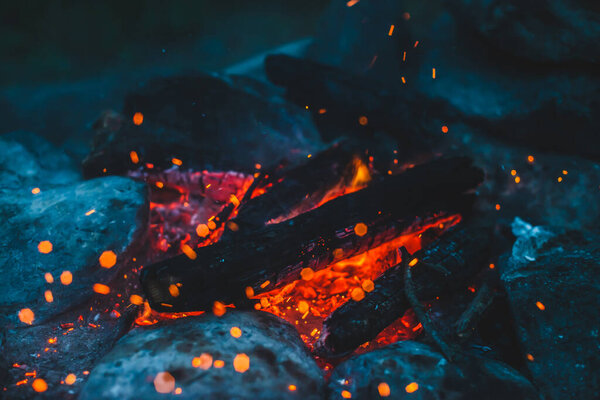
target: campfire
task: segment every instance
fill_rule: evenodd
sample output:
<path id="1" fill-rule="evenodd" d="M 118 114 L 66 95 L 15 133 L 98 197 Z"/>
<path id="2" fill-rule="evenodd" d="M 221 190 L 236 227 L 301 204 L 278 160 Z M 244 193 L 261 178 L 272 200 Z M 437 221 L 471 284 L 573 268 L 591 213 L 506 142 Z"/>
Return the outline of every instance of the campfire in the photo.
<path id="1" fill-rule="evenodd" d="M 0 135 L 1 290 L 0 309 L 0 397 L 14 399 L 201 399 L 363 399 L 386 398 L 485 399 L 598 398 L 597 318 L 600 204 L 597 125 L 597 24 L 594 6 L 557 1 L 539 8 L 511 0 L 483 5 L 459 0 L 452 8 L 438 3 L 426 8 L 407 2 L 354 0 L 331 1 L 311 40 L 301 39 L 213 73 L 190 71 L 188 63 L 173 69 L 151 68 L 132 79 L 130 75 L 57 87 L 41 87 L 35 96 L 18 88 L 0 93 L 0 99 L 23 127 Z M 70 131 L 59 140 L 44 128 Z"/>

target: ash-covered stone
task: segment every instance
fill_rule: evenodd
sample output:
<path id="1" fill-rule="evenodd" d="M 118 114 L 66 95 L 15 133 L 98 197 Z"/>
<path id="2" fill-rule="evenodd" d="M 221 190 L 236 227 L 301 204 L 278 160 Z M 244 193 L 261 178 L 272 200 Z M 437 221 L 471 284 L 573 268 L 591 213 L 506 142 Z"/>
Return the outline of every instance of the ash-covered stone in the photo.
<path id="1" fill-rule="evenodd" d="M 48 190 L 33 195 L 28 187 L 0 193 L 0 272 L 2 276 L 0 283 L 0 308 L 12 325 L 23 326 L 18 316 L 19 309 L 30 308 L 35 315 L 34 325 L 88 300 L 94 293 L 92 288 L 95 283 L 107 284 L 118 272 L 123 261 L 127 259 L 147 230 L 148 210 L 146 186 L 127 178 L 115 177 L 105 177 Z M 116 265 L 106 269 L 100 266 L 99 257 L 105 251 L 112 251 L 117 255 Z"/>
<path id="2" fill-rule="evenodd" d="M 372 399 L 380 397 L 380 384 L 385 383 L 389 389 L 389 399 L 442 399 L 446 400 L 461 399 L 494 399 L 503 400 L 511 398 L 517 399 L 538 399 L 534 388 L 523 376 L 503 363 L 488 359 L 472 356 L 466 356 L 461 361 L 448 362 L 443 356 L 428 345 L 411 341 L 404 341 L 351 358 L 335 368 L 329 382 L 329 399 L 341 399 L 343 390 L 350 392 L 352 399 Z"/>
<path id="3" fill-rule="evenodd" d="M 248 91 L 214 76 L 198 74 L 149 80 L 127 95 L 121 118 L 104 119 L 99 122 L 99 131 L 95 139 L 92 151 L 83 163 L 84 175 L 89 177 L 103 175 L 104 168 L 108 174 L 122 174 L 139 166 L 131 162 L 130 151 L 136 151 L 141 164 L 152 163 L 156 168 L 165 169 L 171 166 L 174 157 L 182 161 L 182 167 L 197 170 L 232 170 L 240 172 L 254 172 L 256 162 L 265 167 L 273 166 L 285 159 L 293 163 L 305 159 L 307 155 L 316 152 L 321 146 L 320 138 L 306 111 L 295 106 L 269 100 L 255 94 L 257 90 Z M 138 112 L 143 114 L 143 122 L 136 126 L 131 118 Z"/>
<path id="4" fill-rule="evenodd" d="M 598 398 L 600 394 L 600 379 L 598 373 L 600 366 L 598 308 L 600 301 L 600 237 L 590 232 L 567 231 L 563 229 L 534 227 L 520 222 L 513 225 L 514 231 L 518 238 L 511 256 L 504 259 L 500 264 L 503 282 L 515 321 L 524 359 L 535 384 L 546 398 L 556 399 L 567 398 Z"/>
<path id="5" fill-rule="evenodd" d="M 94 369 L 81 394 L 80 399 L 161 399 L 168 395 L 160 393 L 156 389 L 169 393 L 173 398 L 190 399 L 216 398 L 257 399 L 283 399 L 290 398 L 315 399 L 322 398 L 324 382 L 322 374 L 293 327 L 275 316 L 262 312 L 245 312 L 228 309 L 225 315 L 219 317 L 209 314 L 164 322 L 159 325 L 135 329 L 121 339 L 110 353 L 106 355 Z M 240 370 L 245 369 L 242 354 L 249 358 L 249 368 L 243 372 L 236 372 L 235 365 Z M 241 329 L 241 336 L 235 339 L 229 331 L 234 327 Z M 240 359 L 239 364 L 234 364 L 237 355 Z M 295 385 L 295 390 L 290 390 L 290 385 Z M 221 362 L 225 363 L 221 368 L 217 368 Z"/>

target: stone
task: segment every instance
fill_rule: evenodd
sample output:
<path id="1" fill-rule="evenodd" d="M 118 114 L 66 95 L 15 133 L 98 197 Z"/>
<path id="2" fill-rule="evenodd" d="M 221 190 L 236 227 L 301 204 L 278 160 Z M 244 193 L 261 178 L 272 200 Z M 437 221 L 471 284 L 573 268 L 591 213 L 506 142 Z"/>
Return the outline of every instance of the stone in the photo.
<path id="1" fill-rule="evenodd" d="M 380 390 L 386 390 L 379 385 L 385 383 L 389 391 L 389 399 L 443 399 L 448 400 L 474 398 L 497 399 L 517 398 L 522 399 L 538 399 L 535 389 L 526 379 L 513 369 L 500 362 L 475 356 L 466 356 L 463 360 L 450 363 L 443 356 L 428 345 L 412 341 L 403 341 L 354 357 L 342 363 L 335 368 L 329 382 L 329 399 L 340 399 L 343 391 L 349 392 L 352 399 L 371 399 L 380 397 Z"/>
<path id="2" fill-rule="evenodd" d="M 250 312 L 229 309 L 221 318 L 211 314 L 172 320 L 152 326 L 136 328 L 119 340 L 111 352 L 107 354 L 91 372 L 90 377 L 82 391 L 80 399 L 160 399 L 166 396 L 160 392 L 179 394 L 175 398 L 188 399 L 213 398 L 260 399 L 281 399 L 292 398 L 315 399 L 322 398 L 324 385 L 322 373 L 306 349 L 297 332 L 291 325 L 268 313 L 254 311 Z M 229 331 L 234 327 L 241 329 L 241 336 L 235 338 Z M 249 359 L 249 369 L 245 366 L 246 355 Z M 290 385 L 295 385 L 295 390 L 290 390 Z"/>
<path id="3" fill-rule="evenodd" d="M 16 131 L 0 136 L 0 181 L 3 189 L 27 189 L 31 190 L 36 187 L 43 189 L 54 186 L 68 184 L 81 179 L 81 174 L 77 165 L 63 152 L 45 139 L 33 133 Z"/>
<path id="4" fill-rule="evenodd" d="M 0 250 L 0 271 L 3 277 L 0 283 L 1 300 L 0 307 L 12 325 L 24 326 L 17 315 L 21 309 L 28 308 L 34 312 L 34 325 L 42 322 L 88 300 L 94 293 L 92 288 L 95 283 L 106 284 L 118 274 L 123 263 L 140 245 L 147 232 L 148 211 L 147 190 L 145 184 L 121 177 L 105 177 L 42 191 L 36 195 L 25 189 L 21 193 L 17 191 L 7 191 L 0 193 Z M 116 255 L 116 265 L 106 268 L 100 265 L 99 258 L 104 251 L 113 251 Z"/>
<path id="5" fill-rule="evenodd" d="M 90 177 L 108 174 L 123 174 L 149 162 L 159 169 L 165 169 L 171 166 L 174 157 L 182 161 L 182 168 L 197 170 L 231 170 L 239 172 L 255 172 L 255 163 L 259 163 L 265 168 L 272 167 L 285 160 L 293 164 L 305 159 L 308 154 L 314 153 L 323 146 L 308 112 L 292 105 L 269 100 L 255 94 L 258 81 L 251 91 L 238 87 L 216 76 L 198 74 L 148 80 L 126 96 L 122 115 L 107 115 L 97 124 L 98 132 L 91 152 L 83 163 L 84 176 Z M 143 114 L 143 122 L 137 126 L 131 118 L 138 112 Z M 130 157 L 131 150 L 137 153 L 141 164 L 133 163 Z"/>
<path id="6" fill-rule="evenodd" d="M 553 399 L 566 398 L 598 398 L 600 394 L 600 379 L 597 373 L 600 367 L 600 340 L 597 314 L 600 301 L 600 236 L 588 231 L 571 231 L 560 228 L 535 227 L 517 219 L 513 225 L 513 231 L 517 237 L 513 251 L 499 262 L 501 277 L 515 322 L 523 358 L 534 383 L 544 397 Z"/>

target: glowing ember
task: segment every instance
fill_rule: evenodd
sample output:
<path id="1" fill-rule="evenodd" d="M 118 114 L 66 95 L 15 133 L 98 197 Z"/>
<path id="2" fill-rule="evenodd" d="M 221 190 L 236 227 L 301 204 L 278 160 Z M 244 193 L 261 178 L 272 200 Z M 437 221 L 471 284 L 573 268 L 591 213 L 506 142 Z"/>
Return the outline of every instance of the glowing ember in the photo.
<path id="1" fill-rule="evenodd" d="M 116 264 L 117 258 L 116 254 L 113 251 L 109 250 L 105 251 L 100 255 L 99 260 L 100 265 L 105 268 L 111 268 Z"/>
<path id="2" fill-rule="evenodd" d="M 214 368 L 223 368 L 225 366 L 225 362 L 222 360 L 215 360 L 213 364 Z"/>
<path id="3" fill-rule="evenodd" d="M 232 337 L 237 338 L 241 337 L 242 333 L 241 329 L 238 327 L 233 327 L 230 329 L 230 333 Z"/>
<path id="4" fill-rule="evenodd" d="M 75 383 L 77 378 L 76 379 L 76 375 L 71 373 L 72 374 L 68 374 L 65 379 L 65 383 L 68 385 L 71 385 Z"/>
<path id="5" fill-rule="evenodd" d="M 72 278 L 73 280 L 72 273 L 69 271 L 63 271 L 60 276 L 60 280 L 63 285 L 68 285 L 72 283 Z"/>
<path id="6" fill-rule="evenodd" d="M 48 273 L 45 273 L 44 277 L 47 283 L 53 283 L 54 281 L 54 279 L 51 273 L 47 272 Z"/>
<path id="7" fill-rule="evenodd" d="M 375 286 L 373 281 L 369 279 L 365 279 L 361 284 L 362 289 L 366 292 L 370 292 L 374 290 Z"/>
<path id="8" fill-rule="evenodd" d="M 354 288 L 351 293 L 351 297 L 353 300 L 358 302 L 359 301 L 363 300 L 365 296 L 365 293 L 361 288 L 357 287 L 358 288 Z"/>
<path id="9" fill-rule="evenodd" d="M 210 231 L 207 225 L 205 224 L 199 224 L 196 228 L 196 232 L 198 236 L 203 238 L 209 235 Z"/>
<path id="10" fill-rule="evenodd" d="M 378 392 L 381 397 L 388 397 L 390 394 L 391 393 L 390 388 L 388 384 L 384 382 L 383 382 L 378 385 Z"/>
<path id="11" fill-rule="evenodd" d="M 41 253 L 46 254 L 52 252 L 53 246 L 51 242 L 46 240 L 45 241 L 41 241 L 38 245 L 38 251 Z"/>
<path id="12" fill-rule="evenodd" d="M 134 294 L 130 296 L 130 303 L 135 304 L 133 305 L 138 305 L 138 306 L 143 304 L 144 303 L 142 297 Z"/>
<path id="13" fill-rule="evenodd" d="M 443 125 L 441 129 L 443 133 L 448 133 L 449 130 L 447 126 Z"/>
<path id="14" fill-rule="evenodd" d="M 341 396 L 346 399 L 348 399 L 352 398 L 352 396 L 351 392 L 347 391 L 348 390 L 344 390 L 341 392 Z"/>
<path id="15" fill-rule="evenodd" d="M 140 112 L 136 112 L 133 116 L 133 122 L 134 124 L 139 126 L 140 125 L 143 123 L 144 117 L 142 113 Z"/>
<path id="16" fill-rule="evenodd" d="M 103 284 L 97 283 L 93 285 L 93 291 L 100 294 L 105 295 L 109 294 L 110 292 L 110 288 Z"/>
<path id="17" fill-rule="evenodd" d="M 32 194 L 38 194 L 40 193 L 40 189 L 36 187 L 37 188 L 33 188 L 31 191 Z"/>
<path id="18" fill-rule="evenodd" d="M 288 390 L 293 391 L 295 391 L 297 389 L 296 385 L 291 384 L 291 385 L 288 386 Z"/>
<path id="19" fill-rule="evenodd" d="M 208 370 L 212 365 L 213 361 L 213 357 L 209 354 L 207 353 L 203 353 L 198 357 L 196 357 L 192 359 L 192 366 L 195 368 L 200 368 L 204 370 Z"/>
<path id="20" fill-rule="evenodd" d="M 171 284 L 168 289 L 171 296 L 174 297 L 178 297 L 180 294 L 179 290 L 176 284 Z"/>
<path id="21" fill-rule="evenodd" d="M 363 236 L 367 233 L 368 229 L 365 223 L 358 223 L 354 228 L 354 230 L 357 236 Z"/>
<path id="22" fill-rule="evenodd" d="M 215 301 L 213 305 L 213 311 L 214 315 L 219 316 L 219 317 L 225 314 L 226 310 L 225 305 L 222 303 L 218 301 Z"/>
<path id="23" fill-rule="evenodd" d="M 542 303 L 538 301 L 537 300 L 536 305 L 540 310 L 544 311 L 545 309 L 545 305 Z"/>
<path id="24" fill-rule="evenodd" d="M 314 271 L 310 268 L 303 268 L 301 271 L 301 277 L 302 279 L 307 281 L 312 279 L 314 276 Z"/>
<path id="25" fill-rule="evenodd" d="M 139 157 L 136 151 L 131 151 L 130 154 L 130 158 L 131 162 L 135 164 L 139 163 Z"/>
<path id="26" fill-rule="evenodd" d="M 527 360 L 531 362 L 535 361 L 534 360 L 534 357 L 530 354 L 528 353 L 526 356 Z"/>
<path id="27" fill-rule="evenodd" d="M 234 357 L 233 365 L 236 372 L 242 373 L 246 372 L 249 368 L 250 364 L 250 358 L 244 353 L 240 353 L 242 354 L 237 354 L 235 358 Z"/>
<path id="28" fill-rule="evenodd" d="M 33 311 L 32 310 L 28 308 L 24 308 L 19 311 L 18 316 L 21 322 L 30 325 L 33 323 L 34 319 L 35 316 Z"/>
<path id="29" fill-rule="evenodd" d="M 168 372 L 159 372 L 154 379 L 154 384 L 155 388 L 158 393 L 171 393 L 175 388 L 175 378 Z"/>
<path id="30" fill-rule="evenodd" d="M 47 384 L 44 379 L 38 378 L 34 380 L 32 384 L 32 388 L 37 392 L 45 392 L 48 388 Z"/>
<path id="31" fill-rule="evenodd" d="M 45 300 L 49 303 L 53 302 L 53 295 L 51 291 L 50 290 L 46 290 L 44 294 L 45 298 Z"/>
<path id="32" fill-rule="evenodd" d="M 368 124 L 368 118 L 365 116 L 360 116 L 358 121 L 360 125 L 365 126 Z"/>
<path id="33" fill-rule="evenodd" d="M 418 390 L 419 386 L 418 383 L 414 382 L 413 382 L 409 384 L 405 387 L 405 389 L 407 393 L 412 393 Z"/>

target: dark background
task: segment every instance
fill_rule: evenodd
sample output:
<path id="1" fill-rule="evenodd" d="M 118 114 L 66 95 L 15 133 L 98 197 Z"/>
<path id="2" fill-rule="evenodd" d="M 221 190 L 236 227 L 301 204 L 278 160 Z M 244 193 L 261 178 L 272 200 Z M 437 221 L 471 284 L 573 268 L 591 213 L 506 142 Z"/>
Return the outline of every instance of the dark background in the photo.
<path id="1" fill-rule="evenodd" d="M 146 0 L 105 0 L 101 1 L 0 1 L 0 85 L 9 86 L 75 79 L 141 66 L 157 67 L 175 64 L 206 70 L 215 70 L 260 52 L 287 42 L 309 36 L 313 33 L 319 18 L 330 0 L 306 0 L 298 1 L 276 0 L 198 0 L 176 1 Z"/>

